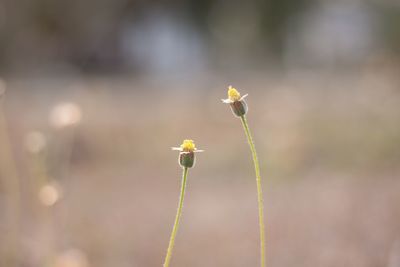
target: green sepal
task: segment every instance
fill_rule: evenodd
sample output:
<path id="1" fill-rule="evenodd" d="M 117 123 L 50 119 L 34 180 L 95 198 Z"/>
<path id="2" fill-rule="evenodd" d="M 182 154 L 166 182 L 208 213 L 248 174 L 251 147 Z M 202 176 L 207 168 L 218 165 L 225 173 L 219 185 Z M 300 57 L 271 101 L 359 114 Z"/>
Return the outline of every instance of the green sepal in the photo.
<path id="1" fill-rule="evenodd" d="M 244 116 L 247 113 L 248 109 L 247 103 L 243 100 L 240 100 L 236 101 L 232 102 L 234 103 L 230 103 L 230 106 L 235 116 L 240 117 Z"/>
<path id="2" fill-rule="evenodd" d="M 179 162 L 180 166 L 184 167 L 189 168 L 193 167 L 195 163 L 195 153 L 193 152 L 181 152 L 179 155 Z"/>

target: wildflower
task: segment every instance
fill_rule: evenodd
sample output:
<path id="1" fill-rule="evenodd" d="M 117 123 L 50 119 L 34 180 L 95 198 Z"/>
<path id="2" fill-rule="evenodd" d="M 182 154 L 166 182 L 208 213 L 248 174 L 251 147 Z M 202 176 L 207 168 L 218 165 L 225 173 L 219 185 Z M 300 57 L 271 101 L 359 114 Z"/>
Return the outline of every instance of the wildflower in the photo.
<path id="1" fill-rule="evenodd" d="M 250 130 L 247 120 L 246 115 L 248 108 L 246 103 L 244 99 L 247 95 L 247 94 L 241 97 L 240 93 L 236 89 L 229 85 L 228 90 L 228 99 L 222 99 L 223 103 L 229 103 L 235 116 L 240 117 L 248 143 L 252 154 L 255 172 L 257 189 L 258 208 L 259 214 L 260 241 L 260 259 L 261 267 L 265 267 L 266 263 L 266 256 L 265 252 L 266 248 L 265 243 L 265 237 L 264 214 L 264 205 L 262 189 L 261 182 L 261 177 L 259 163 L 257 154 L 255 146 Z"/>
<path id="2" fill-rule="evenodd" d="M 181 147 L 172 147 L 172 150 L 175 150 L 180 151 L 179 155 L 179 159 L 178 161 L 181 167 L 186 168 L 190 168 L 194 166 L 195 162 L 195 153 L 199 152 L 203 152 L 203 150 L 198 150 L 195 146 L 193 140 L 189 140 L 187 139 L 186 138 L 180 146 Z"/>
<path id="3" fill-rule="evenodd" d="M 240 117 L 244 116 L 247 113 L 248 109 L 247 103 L 243 100 L 249 95 L 247 94 L 246 94 L 242 96 L 240 94 L 234 87 L 230 86 L 228 88 L 228 98 L 226 99 L 222 99 L 222 103 L 230 104 L 231 109 L 235 116 Z"/>
<path id="4" fill-rule="evenodd" d="M 180 147 L 172 147 L 172 149 L 180 151 L 179 156 L 179 163 L 183 170 L 180 195 L 178 207 L 173 227 L 168 247 L 167 252 L 163 266 L 165 267 L 169 267 L 175 242 L 175 239 L 178 231 L 181 215 L 182 217 L 182 211 L 185 193 L 186 185 L 187 181 L 188 169 L 194 166 L 195 160 L 195 152 L 202 152 L 202 150 L 197 150 L 193 141 L 194 140 L 184 140 Z"/>

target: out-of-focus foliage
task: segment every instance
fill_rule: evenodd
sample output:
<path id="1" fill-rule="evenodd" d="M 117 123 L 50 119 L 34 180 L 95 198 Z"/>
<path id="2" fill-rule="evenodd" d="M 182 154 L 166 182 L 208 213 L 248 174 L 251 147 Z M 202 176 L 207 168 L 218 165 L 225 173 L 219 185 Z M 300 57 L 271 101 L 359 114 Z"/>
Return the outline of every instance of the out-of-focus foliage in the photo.
<path id="1" fill-rule="evenodd" d="M 394 52 L 398 56 L 400 8 L 395 0 L 383 1 L 316 1 L 307 0 L 229 1 L 215 0 L 199 1 L 191 0 L 181 1 L 89 0 L 54 1 L 50 0 L 2 0 L 0 4 L 0 69 L 6 70 L 45 69 L 79 70 L 117 72 L 129 70 L 138 72 L 150 70 L 157 71 L 166 69 L 163 64 L 182 69 L 179 64 L 189 65 L 193 61 L 192 68 L 203 68 L 210 66 L 223 67 L 227 64 L 251 61 L 262 65 L 265 61 L 276 66 L 290 62 L 308 49 L 321 51 L 322 55 L 317 61 L 321 64 L 327 60 L 325 54 L 333 53 L 340 58 L 340 54 L 351 55 L 357 50 Z M 309 55 L 301 61 L 313 62 Z M 326 51 L 326 47 L 335 47 L 334 51 Z"/>

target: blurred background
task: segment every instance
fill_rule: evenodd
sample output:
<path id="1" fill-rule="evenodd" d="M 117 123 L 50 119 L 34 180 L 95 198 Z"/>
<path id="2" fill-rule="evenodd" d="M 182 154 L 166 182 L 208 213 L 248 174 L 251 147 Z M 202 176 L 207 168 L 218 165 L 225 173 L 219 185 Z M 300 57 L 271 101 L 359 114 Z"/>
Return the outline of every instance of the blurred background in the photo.
<path id="1" fill-rule="evenodd" d="M 226 97 L 227 86 L 231 84 L 244 94 L 248 92 L 249 118 L 260 158 L 266 206 L 268 266 L 400 267 L 400 2 L 396 0 L 251 0 L 247 1 L 195 0 L 150 1 L 138 0 L 0 0 L 0 267 L 125 267 L 162 266 L 176 210 L 180 186 L 181 170 L 177 163 L 178 154 L 170 149 L 187 138 L 195 140 L 197 147 L 206 151 L 197 155 L 197 166 L 190 170 L 184 211 L 172 260 L 172 266 L 192 267 L 217 266 L 259 266 L 259 244 L 256 189 L 251 157 L 240 122 L 220 100 Z"/>

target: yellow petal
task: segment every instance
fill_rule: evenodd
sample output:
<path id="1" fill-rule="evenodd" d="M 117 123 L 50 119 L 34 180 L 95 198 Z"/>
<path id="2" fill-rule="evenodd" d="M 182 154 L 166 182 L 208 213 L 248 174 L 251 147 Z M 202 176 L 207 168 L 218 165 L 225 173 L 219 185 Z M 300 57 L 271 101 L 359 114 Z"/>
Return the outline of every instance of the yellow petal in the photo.
<path id="1" fill-rule="evenodd" d="M 182 144 L 181 145 L 181 149 L 186 152 L 193 152 L 196 148 L 194 143 L 193 140 L 184 140 Z"/>
<path id="2" fill-rule="evenodd" d="M 229 100 L 234 101 L 236 101 L 240 100 L 241 97 L 240 94 L 234 87 L 230 86 L 228 88 L 228 96 Z"/>

